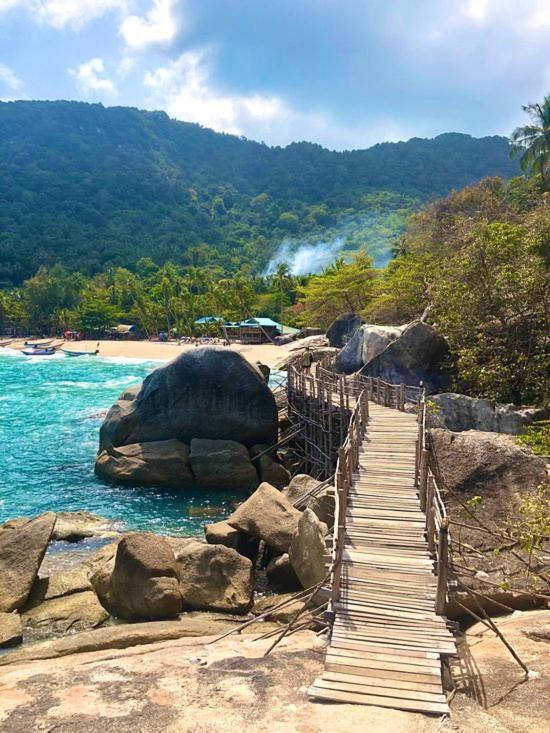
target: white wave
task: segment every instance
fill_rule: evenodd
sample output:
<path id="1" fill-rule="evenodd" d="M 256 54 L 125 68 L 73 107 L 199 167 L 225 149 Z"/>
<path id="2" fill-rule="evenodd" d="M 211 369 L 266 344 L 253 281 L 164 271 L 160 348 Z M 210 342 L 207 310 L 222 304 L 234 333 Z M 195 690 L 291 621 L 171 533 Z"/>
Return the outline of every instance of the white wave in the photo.
<path id="1" fill-rule="evenodd" d="M 67 387 L 72 387 L 84 389 L 109 388 L 141 383 L 142 379 L 136 375 L 129 375 L 127 376 L 105 381 L 73 381 L 67 380 L 57 381 L 54 383 L 49 383 L 48 386 Z"/>
<path id="2" fill-rule="evenodd" d="M 11 348 L 12 347 L 3 347 L 1 348 L 0 349 L 0 356 L 17 357 L 19 357 L 24 356 L 20 350 Z"/>
<path id="3" fill-rule="evenodd" d="M 167 362 L 164 360 L 157 360 L 141 358 L 129 357 L 98 357 L 104 362 L 126 365 L 130 364 L 143 365 L 150 364 L 153 366 L 158 366 Z"/>

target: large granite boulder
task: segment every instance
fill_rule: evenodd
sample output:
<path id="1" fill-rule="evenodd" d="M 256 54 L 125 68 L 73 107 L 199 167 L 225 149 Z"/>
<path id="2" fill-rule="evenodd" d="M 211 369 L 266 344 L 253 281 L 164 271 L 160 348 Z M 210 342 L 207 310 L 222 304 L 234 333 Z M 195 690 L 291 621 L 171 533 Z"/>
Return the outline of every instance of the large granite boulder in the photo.
<path id="1" fill-rule="evenodd" d="M 327 574 L 324 557 L 326 551 L 325 538 L 328 530 L 327 525 L 321 522 L 310 508 L 306 508 L 302 514 L 288 552 L 290 563 L 304 589 L 310 588 L 321 582 Z"/>
<path id="2" fill-rule="evenodd" d="M 371 324 L 364 324 L 357 330 L 349 341 L 336 356 L 334 365 L 335 371 L 345 374 L 355 373 L 377 356 L 391 343 L 401 335 L 406 326 L 383 326 Z"/>
<path id="3" fill-rule="evenodd" d="M 100 431 L 100 451 L 111 445 L 118 446 L 138 443 L 176 439 L 188 444 L 195 438 L 218 440 L 233 440 L 250 447 L 258 443 L 275 444 L 277 434 L 277 411 L 273 395 L 260 373 L 238 353 L 218 347 L 204 347 L 185 352 L 166 365 L 156 369 L 145 379 L 141 388 L 133 400 L 119 400 L 109 411 Z"/>
<path id="4" fill-rule="evenodd" d="M 276 458 L 274 451 L 269 451 L 269 446 L 263 445 L 257 445 L 250 448 L 250 456 L 253 464 L 258 472 L 261 482 L 266 482 L 280 489 L 288 485 L 291 477 L 288 471 Z"/>
<path id="5" fill-rule="evenodd" d="M 8 613 L 0 612 L 0 648 L 15 646 L 23 642 L 23 632 L 21 618 L 17 612 Z"/>
<path id="6" fill-rule="evenodd" d="M 348 312 L 337 317 L 328 328 L 326 336 L 331 347 L 341 348 L 345 346 L 351 338 L 364 322 L 361 316 L 352 312 Z"/>
<path id="7" fill-rule="evenodd" d="M 237 442 L 230 440 L 195 439 L 191 441 L 190 464 L 197 485 L 203 489 L 235 491 L 252 491 L 259 485 L 258 473 L 251 462 L 249 453 L 245 446 Z"/>
<path id="8" fill-rule="evenodd" d="M 118 544 L 114 564 L 109 563 L 99 568 L 90 578 L 102 605 L 115 616 L 130 620 L 139 619 L 162 619 L 176 616 L 182 609 L 182 602 L 174 553 L 167 539 L 150 533 L 131 533 L 124 536 Z"/>
<path id="9" fill-rule="evenodd" d="M 180 441 L 173 439 L 169 440 L 130 444 L 116 448 L 112 446 L 101 452 L 97 458 L 95 466 L 95 471 L 101 478 L 121 484 L 132 485 L 159 485 L 179 489 L 186 489 L 194 486 L 194 480 L 189 461 L 189 447 Z"/>
<path id="10" fill-rule="evenodd" d="M 394 384 L 418 385 L 421 381 L 429 392 L 438 392 L 447 387 L 450 380 L 448 371 L 449 349 L 447 342 L 433 327 L 421 321 L 414 321 L 406 327 L 399 337 L 387 345 L 385 349 L 376 356 L 365 363 L 361 373 L 367 376 L 377 377 Z"/>
<path id="11" fill-rule="evenodd" d="M 324 522 L 327 526 L 332 527 L 334 523 L 335 503 L 335 499 L 333 491 L 327 487 L 314 495 L 307 497 L 308 493 L 319 486 L 319 481 L 306 474 L 298 474 L 292 478 L 289 484 L 282 492 L 292 504 L 296 506 L 296 502 L 301 502 L 298 508 L 303 509 L 307 507 L 313 511 L 321 522 Z"/>
<path id="12" fill-rule="evenodd" d="M 289 484 L 284 488 L 283 493 L 286 497 L 293 505 L 298 501 L 302 500 L 307 494 L 319 485 L 320 481 L 306 474 L 296 474 L 291 480 Z"/>
<path id="13" fill-rule="evenodd" d="M 253 566 L 251 561 L 240 554 L 235 550 L 219 544 L 215 545 L 198 542 L 187 543 L 176 552 L 176 557 L 179 586 L 184 609 L 220 611 L 239 613 L 246 612 L 252 604 L 253 582 Z"/>
<path id="14" fill-rule="evenodd" d="M 206 542 L 210 544 L 220 544 L 235 550 L 240 554 L 252 560 L 256 558 L 259 547 L 259 540 L 252 538 L 244 533 L 230 526 L 227 521 L 223 520 L 215 523 L 204 525 L 204 530 Z"/>
<path id="15" fill-rule="evenodd" d="M 428 397 L 430 401 L 434 403 L 435 409 L 430 410 L 430 422 L 433 427 L 444 427 L 454 432 L 473 430 L 512 434 L 521 434 L 527 426 L 538 420 L 548 419 L 549 414 L 548 410 L 516 406 L 511 404 L 495 404 L 488 400 L 470 397 L 466 395 L 454 393 L 443 393 Z"/>
<path id="16" fill-rule="evenodd" d="M 45 513 L 15 529 L 3 529 L 0 533 L 0 612 L 9 612 L 20 609 L 26 602 L 35 581 L 54 528 L 56 517 L 55 513 Z"/>
<path id="17" fill-rule="evenodd" d="M 492 494 L 504 496 L 508 492 L 516 493 L 533 489 L 544 481 L 547 475 L 545 461 L 528 450 L 515 445 L 513 437 L 501 434 L 476 431 L 453 432 L 439 428 L 430 430 L 430 436 L 438 470 L 443 481 L 443 486 L 459 492 L 474 493 L 479 495 Z"/>
<path id="18" fill-rule="evenodd" d="M 281 492 L 274 487 L 264 482 L 258 488 L 251 497 L 241 504 L 227 520 L 231 526 L 251 536 L 264 541 L 271 548 L 282 553 L 287 552 L 301 515 Z"/>
<path id="19" fill-rule="evenodd" d="M 37 606 L 46 601 L 81 592 L 93 590 L 92 584 L 89 579 L 90 569 L 89 564 L 85 562 L 78 565 L 46 577 L 40 577 L 36 579 L 25 605 L 25 610 Z"/>

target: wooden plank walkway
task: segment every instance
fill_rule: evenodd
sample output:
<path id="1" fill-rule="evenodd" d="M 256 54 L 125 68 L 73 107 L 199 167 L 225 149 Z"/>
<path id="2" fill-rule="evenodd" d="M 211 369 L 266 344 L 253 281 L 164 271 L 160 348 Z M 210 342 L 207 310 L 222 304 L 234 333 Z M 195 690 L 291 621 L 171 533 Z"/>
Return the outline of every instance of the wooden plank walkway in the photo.
<path id="1" fill-rule="evenodd" d="M 370 402 L 368 430 L 359 451 L 359 468 L 354 474 L 348 498 L 339 601 L 334 604 L 335 616 L 323 674 L 309 689 L 308 694 L 315 699 L 372 705 L 435 714 L 446 714 L 448 710 L 441 679 L 441 655 L 454 654 L 456 650 L 453 636 L 447 627 L 445 619 L 434 612 L 437 582 L 426 539 L 424 514 L 421 510 L 415 480 L 415 445 L 419 434 L 416 416 Z"/>

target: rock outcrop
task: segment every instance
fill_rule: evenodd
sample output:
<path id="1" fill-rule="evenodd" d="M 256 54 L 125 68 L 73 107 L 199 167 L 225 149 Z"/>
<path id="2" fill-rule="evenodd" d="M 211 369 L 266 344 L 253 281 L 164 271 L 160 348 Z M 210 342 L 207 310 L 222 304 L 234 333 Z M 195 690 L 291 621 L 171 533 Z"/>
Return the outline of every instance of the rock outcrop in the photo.
<path id="1" fill-rule="evenodd" d="M 168 541 L 163 537 L 149 533 L 131 533 L 124 536 L 118 544 L 114 565 L 108 564 L 100 567 L 91 577 L 91 581 L 102 604 L 112 615 L 126 619 L 162 619 L 176 616 L 182 609 L 182 599 L 179 586 L 176 562 L 173 551 Z"/>
<path id="2" fill-rule="evenodd" d="M 328 328 L 326 336 L 331 347 L 341 348 L 344 347 L 357 331 L 365 322 L 360 315 L 352 312 L 348 312 L 337 317 Z"/>
<path id="3" fill-rule="evenodd" d="M 288 553 L 290 563 L 304 589 L 310 588 L 321 582 L 325 577 L 327 572 L 325 566 L 324 556 L 326 549 L 324 539 L 328 530 L 327 525 L 321 522 L 310 508 L 306 508 L 300 518 L 297 529 L 293 537 Z"/>
<path id="4" fill-rule="evenodd" d="M 0 612 L 0 648 L 4 648 L 18 645 L 22 642 L 23 634 L 21 618 L 17 612 L 8 613 L 4 612 Z"/>
<path id="5" fill-rule="evenodd" d="M 110 410 L 100 430 L 100 451 L 111 445 L 116 447 L 130 444 L 175 439 L 188 444 L 194 439 L 233 440 L 250 447 L 256 444 L 272 444 L 276 442 L 277 428 L 277 411 L 274 398 L 260 373 L 240 355 L 227 349 L 206 347 L 185 352 L 166 365 L 156 369 L 148 376 L 134 398 L 127 392 Z"/>
<path id="6" fill-rule="evenodd" d="M 101 516 L 82 510 L 77 511 L 62 511 L 55 514 L 56 519 L 53 532 L 50 540 L 75 542 L 92 537 L 115 537 L 119 534 L 116 529 L 113 521 Z M 1 526 L 0 530 L 9 529 L 19 529 L 33 518 L 24 516 L 8 520 Z"/>
<path id="7" fill-rule="evenodd" d="M 101 477 L 109 481 L 127 485 L 159 485 L 179 489 L 191 488 L 194 484 L 194 479 L 189 462 L 189 447 L 180 441 L 174 439 L 144 443 L 135 443 L 116 448 L 112 446 L 101 452 L 96 460 L 95 471 Z"/>
<path id="8" fill-rule="evenodd" d="M 349 341 L 337 355 L 335 359 L 335 370 L 340 373 L 347 374 L 355 373 L 377 356 L 391 343 L 401 335 L 406 326 L 383 326 L 371 324 L 364 324 L 357 330 Z"/>
<path id="9" fill-rule="evenodd" d="M 109 613 L 100 603 L 96 594 L 91 590 L 86 590 L 47 600 L 36 606 L 22 612 L 22 619 L 25 629 L 25 638 L 40 639 L 70 632 L 87 631 L 97 627 L 109 618 Z"/>
<path id="10" fill-rule="evenodd" d="M 301 515 L 281 492 L 274 487 L 266 483 L 262 483 L 249 499 L 242 503 L 227 520 L 231 526 L 251 536 L 265 541 L 268 546 L 281 553 L 287 552 Z"/>
<path id="11" fill-rule="evenodd" d="M 434 427 L 443 427 L 454 432 L 473 430 L 512 434 L 520 434 L 534 421 L 548 418 L 548 410 L 516 406 L 509 404 L 495 404 L 488 400 L 470 397 L 466 395 L 454 393 L 444 393 L 430 396 L 429 399 L 436 407 L 430 411 L 430 424 Z"/>
<path id="12" fill-rule="evenodd" d="M 45 513 L 15 529 L 3 529 L 0 533 L 0 611 L 9 612 L 22 608 L 26 602 L 37 577 L 38 571 L 52 535 L 56 519 L 56 515 L 52 513 Z"/>
<path id="13" fill-rule="evenodd" d="M 385 349 L 369 360 L 360 371 L 366 376 L 377 377 L 394 384 L 418 385 L 421 381 L 428 392 L 438 392 L 447 387 L 449 383 L 448 365 L 449 349 L 447 342 L 433 327 L 421 321 L 414 321 L 405 328 L 399 337 L 387 345 Z"/>
<path id="14" fill-rule="evenodd" d="M 215 545 L 198 542 L 189 542 L 176 553 L 177 571 L 179 579 L 179 588 L 183 602 L 183 609 L 222 611 L 241 613 L 246 611 L 251 607 L 253 588 L 253 566 L 251 561 L 232 549 L 219 544 Z"/>
<path id="15" fill-rule="evenodd" d="M 259 482 L 258 474 L 251 462 L 248 451 L 244 445 L 231 440 L 195 439 L 191 441 L 190 462 L 192 471 L 198 486 L 205 489 L 236 491 L 252 491 L 258 486 Z"/>
<path id="16" fill-rule="evenodd" d="M 517 492 L 535 488 L 547 477 L 545 461 L 528 450 L 517 446 L 512 437 L 500 434 L 477 431 L 468 431 L 457 433 L 438 428 L 430 430 L 430 435 L 438 469 L 444 486 L 459 492 L 474 492 L 479 495 L 492 494 L 504 496 L 506 492 Z"/>
<path id="17" fill-rule="evenodd" d="M 223 520 L 212 524 L 208 524 L 204 526 L 205 538 L 208 544 L 220 544 L 235 550 L 240 554 L 252 560 L 256 558 L 259 546 L 259 541 L 230 526 L 227 521 Z"/>

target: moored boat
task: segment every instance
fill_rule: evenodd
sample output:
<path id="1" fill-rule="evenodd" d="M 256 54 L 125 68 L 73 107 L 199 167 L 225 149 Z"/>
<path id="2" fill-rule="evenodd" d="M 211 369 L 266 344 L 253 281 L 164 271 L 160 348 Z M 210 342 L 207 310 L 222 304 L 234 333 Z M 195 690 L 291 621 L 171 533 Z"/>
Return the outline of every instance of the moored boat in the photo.
<path id="1" fill-rule="evenodd" d="M 48 339 L 50 340 L 38 341 L 25 341 L 23 346 L 30 348 L 48 348 L 52 344 L 55 339 Z"/>
<path id="2" fill-rule="evenodd" d="M 29 356 L 48 356 L 56 354 L 56 348 L 50 347 L 43 348 L 36 347 L 32 348 L 21 349 L 23 354 Z"/>
<path id="3" fill-rule="evenodd" d="M 80 351 L 61 348 L 60 347 L 60 351 L 70 357 L 89 356 L 95 356 L 99 354 L 99 341 L 94 351 Z"/>

